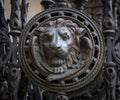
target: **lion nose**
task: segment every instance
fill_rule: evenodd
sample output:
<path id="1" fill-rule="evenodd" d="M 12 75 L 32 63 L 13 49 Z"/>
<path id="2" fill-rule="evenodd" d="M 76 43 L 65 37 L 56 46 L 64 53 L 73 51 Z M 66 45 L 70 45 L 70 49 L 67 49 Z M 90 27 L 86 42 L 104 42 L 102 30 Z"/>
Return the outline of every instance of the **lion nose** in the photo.
<path id="1" fill-rule="evenodd" d="M 51 47 L 55 49 L 56 49 L 60 48 L 60 44 L 61 46 L 59 38 L 56 34 L 52 39 L 51 43 Z"/>
<path id="2" fill-rule="evenodd" d="M 51 46 L 50 47 L 53 49 L 59 49 L 60 47 L 60 45 L 58 44 L 53 43 L 49 45 Z"/>

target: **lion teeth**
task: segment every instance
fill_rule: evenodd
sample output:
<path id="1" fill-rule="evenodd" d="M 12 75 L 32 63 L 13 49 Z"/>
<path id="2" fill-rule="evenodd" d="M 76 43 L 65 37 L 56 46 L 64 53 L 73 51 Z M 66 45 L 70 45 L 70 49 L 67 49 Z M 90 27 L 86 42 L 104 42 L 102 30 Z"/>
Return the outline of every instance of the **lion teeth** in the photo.
<path id="1" fill-rule="evenodd" d="M 55 67 L 53 72 L 56 73 L 63 73 L 67 71 L 67 69 L 66 65 L 61 66 L 63 67 Z"/>
<path id="2" fill-rule="evenodd" d="M 59 66 L 65 63 L 65 60 L 54 60 L 52 61 L 48 61 L 48 62 L 50 65 Z"/>

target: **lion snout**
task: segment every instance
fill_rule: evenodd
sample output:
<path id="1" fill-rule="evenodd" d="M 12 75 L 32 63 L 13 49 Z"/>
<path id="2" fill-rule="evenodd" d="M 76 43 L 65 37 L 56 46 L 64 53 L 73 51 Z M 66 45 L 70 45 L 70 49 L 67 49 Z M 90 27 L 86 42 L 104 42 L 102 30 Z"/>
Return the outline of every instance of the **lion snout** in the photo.
<path id="1" fill-rule="evenodd" d="M 61 47 L 61 46 L 54 43 L 55 44 L 52 43 L 48 45 L 50 46 L 49 47 L 53 49 L 60 49 Z"/>

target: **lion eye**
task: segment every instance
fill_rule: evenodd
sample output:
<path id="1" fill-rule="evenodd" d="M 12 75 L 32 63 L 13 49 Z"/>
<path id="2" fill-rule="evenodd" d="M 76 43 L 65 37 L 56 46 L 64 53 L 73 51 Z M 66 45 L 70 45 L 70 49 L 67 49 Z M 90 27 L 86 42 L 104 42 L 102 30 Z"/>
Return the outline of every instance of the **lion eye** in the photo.
<path id="1" fill-rule="evenodd" d="M 62 39 L 64 40 L 68 40 L 70 38 L 67 34 L 63 34 L 65 35 L 62 35 Z"/>

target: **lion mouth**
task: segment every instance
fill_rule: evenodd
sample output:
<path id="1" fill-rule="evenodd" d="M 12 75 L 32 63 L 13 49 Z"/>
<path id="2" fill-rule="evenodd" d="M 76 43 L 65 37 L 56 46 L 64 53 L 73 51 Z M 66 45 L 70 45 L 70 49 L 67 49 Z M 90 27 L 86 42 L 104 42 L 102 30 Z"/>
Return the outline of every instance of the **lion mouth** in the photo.
<path id="1" fill-rule="evenodd" d="M 47 60 L 47 63 L 53 67 L 55 67 L 63 65 L 65 62 L 65 60 L 56 58 L 53 59 L 49 60 L 51 59 Z"/>
<path id="2" fill-rule="evenodd" d="M 46 50 L 47 49 L 43 49 L 47 52 L 43 53 L 45 54 L 45 59 L 47 63 L 48 64 L 53 67 L 55 67 L 63 65 L 65 62 L 66 56 L 67 58 L 67 53 L 60 49 L 55 50 L 57 49 L 52 50 L 54 49 L 51 50 L 51 48 L 48 49 Z M 49 51 L 49 52 L 48 53 L 48 51 Z"/>

